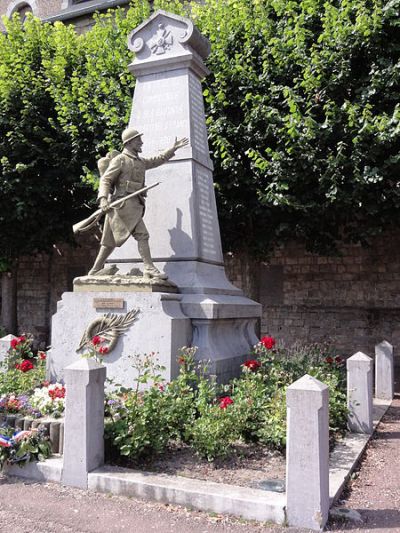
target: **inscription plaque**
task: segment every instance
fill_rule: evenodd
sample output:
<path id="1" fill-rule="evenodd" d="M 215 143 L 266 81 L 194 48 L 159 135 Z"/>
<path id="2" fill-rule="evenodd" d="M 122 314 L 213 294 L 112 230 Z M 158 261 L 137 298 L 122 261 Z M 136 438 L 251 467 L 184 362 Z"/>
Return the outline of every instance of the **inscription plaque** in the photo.
<path id="1" fill-rule="evenodd" d="M 124 309 L 124 300 L 121 298 L 94 298 L 93 301 L 93 307 L 97 309 L 98 308 L 120 309 Z"/>

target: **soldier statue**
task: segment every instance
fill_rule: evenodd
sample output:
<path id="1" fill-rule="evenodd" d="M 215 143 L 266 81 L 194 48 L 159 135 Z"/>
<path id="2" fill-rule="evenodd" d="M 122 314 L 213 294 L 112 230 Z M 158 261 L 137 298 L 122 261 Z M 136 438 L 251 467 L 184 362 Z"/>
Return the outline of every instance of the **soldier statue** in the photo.
<path id="1" fill-rule="evenodd" d="M 122 153 L 114 152 L 109 153 L 106 157 L 99 160 L 98 165 L 100 172 L 100 182 L 98 196 L 101 210 L 106 213 L 101 242 L 101 246 L 92 269 L 87 273 L 90 276 L 115 274 L 115 267 L 105 267 L 105 262 L 115 248 L 121 246 L 132 235 L 138 243 L 138 250 L 144 264 L 144 276 L 150 278 L 167 279 L 167 275 L 161 272 L 154 266 L 151 256 L 149 245 L 149 234 L 143 220 L 145 208 L 145 195 L 142 194 L 129 198 L 117 208 L 111 208 L 110 203 L 144 188 L 145 170 L 157 167 L 165 163 L 174 156 L 175 152 L 188 144 L 188 139 L 184 138 L 179 140 L 175 139 L 174 146 L 157 156 L 149 158 L 139 157 L 143 145 L 142 134 L 130 126 L 122 134 L 122 140 L 124 147 Z"/>

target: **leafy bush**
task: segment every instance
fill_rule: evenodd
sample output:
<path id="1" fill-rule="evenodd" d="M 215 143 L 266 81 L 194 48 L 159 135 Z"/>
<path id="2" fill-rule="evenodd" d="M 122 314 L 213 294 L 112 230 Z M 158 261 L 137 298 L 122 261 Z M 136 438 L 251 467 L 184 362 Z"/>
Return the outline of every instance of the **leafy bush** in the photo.
<path id="1" fill-rule="evenodd" d="M 208 63 L 211 72 L 204 84 L 208 128 L 215 167 L 216 192 L 225 248 L 242 248 L 245 241 L 247 248 L 264 256 L 277 244 L 292 238 L 305 241 L 310 249 L 321 251 L 333 250 L 339 238 L 368 243 L 371 236 L 399 224 L 400 202 L 397 187 L 399 167 L 399 18 L 400 0 L 299 1 L 219 0 L 185 3 L 174 0 L 155 0 L 152 6 L 191 17 L 213 45 Z M 0 35 L 0 184 L 3 194 L 0 203 L 0 250 L 6 263 L 35 249 L 49 250 L 55 241 L 72 240 L 71 223 L 82 217 L 82 205 L 93 197 L 89 185 L 96 187 L 98 177 L 95 160 L 109 150 L 120 147 L 120 133 L 128 120 L 134 81 L 127 68 L 132 56 L 126 45 L 126 35 L 151 14 L 150 1 L 134 2 L 126 13 L 122 10 L 96 16 L 92 30 L 78 36 L 70 25 L 44 24 L 29 16 L 23 25 L 17 18 L 5 21 L 7 33 Z"/>
<path id="2" fill-rule="evenodd" d="M 218 457 L 224 457 L 230 453 L 234 444 L 240 440 L 247 442 L 258 442 L 269 447 L 284 450 L 286 439 L 286 387 L 307 373 L 326 383 L 330 391 L 330 432 L 332 441 L 346 429 L 347 413 L 343 360 L 339 357 L 332 357 L 326 347 L 321 345 L 297 346 L 288 349 L 266 336 L 255 347 L 250 359 L 244 363 L 242 375 L 225 386 L 217 386 L 214 378 L 207 375 L 207 365 L 195 362 L 195 348 L 184 348 L 178 358 L 179 376 L 168 384 L 161 380 L 161 369 L 151 353 L 143 358 L 135 357 L 134 366 L 138 373 L 135 390 L 120 388 L 107 399 L 106 413 L 109 417 L 106 433 L 115 451 L 132 459 L 164 451 L 170 440 L 180 440 L 191 446 L 199 455 L 211 461 Z M 140 390 L 140 386 L 147 386 L 147 390 Z"/>
<path id="3" fill-rule="evenodd" d="M 0 363 L 0 396 L 26 394 L 31 392 L 42 384 L 45 379 L 46 365 L 45 366 L 46 354 L 40 351 L 34 354 L 32 350 L 32 339 L 28 336 L 23 335 L 11 341 L 11 348 L 8 353 L 6 358 Z"/>

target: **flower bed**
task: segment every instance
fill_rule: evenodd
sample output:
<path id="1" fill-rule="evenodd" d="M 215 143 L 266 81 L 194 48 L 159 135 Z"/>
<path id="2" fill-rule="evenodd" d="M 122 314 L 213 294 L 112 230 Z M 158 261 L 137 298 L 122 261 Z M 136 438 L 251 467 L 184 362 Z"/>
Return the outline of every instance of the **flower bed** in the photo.
<path id="1" fill-rule="evenodd" d="M 7 463 L 12 464 L 17 462 L 21 465 L 32 460 L 40 460 L 49 456 L 52 450 L 59 452 L 60 432 L 60 426 L 56 435 L 53 430 L 53 443 L 49 442 L 51 420 L 43 418 L 50 416 L 54 419 L 61 416 L 64 410 L 65 387 L 59 383 L 51 384 L 45 380 L 45 369 L 46 353 L 42 351 L 34 352 L 32 348 L 32 338 L 27 335 L 22 335 L 12 341 L 6 359 L 1 363 L 0 382 L 0 469 Z"/>
<path id="2" fill-rule="evenodd" d="M 109 460 L 124 464 L 138 462 L 167 453 L 180 446 L 209 462 L 232 460 L 243 452 L 243 446 L 257 447 L 261 450 L 284 452 L 286 435 L 286 388 L 295 380 L 307 373 L 326 383 L 330 389 L 330 432 L 332 444 L 346 428 L 347 409 L 346 404 L 345 374 L 343 370 L 343 359 L 327 351 L 326 346 L 316 345 L 287 349 L 270 337 L 264 337 L 254 348 L 247 361 L 242 364 L 242 376 L 221 387 L 208 373 L 206 365 L 195 362 L 195 348 L 185 348 L 178 358 L 180 369 L 178 377 L 167 384 L 162 378 L 162 371 L 153 354 L 135 358 L 134 365 L 138 374 L 136 385 L 133 389 L 120 388 L 108 397 L 106 408 L 106 438 Z"/>

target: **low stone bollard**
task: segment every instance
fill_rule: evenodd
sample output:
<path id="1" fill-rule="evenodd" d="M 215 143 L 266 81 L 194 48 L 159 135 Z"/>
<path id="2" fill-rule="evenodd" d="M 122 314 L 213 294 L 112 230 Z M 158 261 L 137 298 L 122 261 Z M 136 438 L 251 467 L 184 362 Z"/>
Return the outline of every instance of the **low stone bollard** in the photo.
<path id="1" fill-rule="evenodd" d="M 375 397 L 381 399 L 388 400 L 392 400 L 394 396 L 394 370 L 393 347 L 389 342 L 383 341 L 375 346 Z"/>
<path id="2" fill-rule="evenodd" d="M 287 458 L 286 471 L 287 517 L 288 525 L 307 528 L 318 531 L 322 530 L 328 518 L 330 502 L 329 497 L 329 408 L 328 404 L 329 394 L 327 386 L 309 375 L 305 375 L 287 388 L 287 445 L 286 454 Z"/>
<path id="3" fill-rule="evenodd" d="M 87 489 L 88 484 L 88 473 L 103 464 L 104 460 L 104 383 L 106 376 L 106 368 L 92 359 L 82 359 L 65 368 L 65 380 L 68 393 L 66 399 L 64 429 L 64 452 L 62 482 L 66 485 Z"/>
<path id="4" fill-rule="evenodd" d="M 6 358 L 8 351 L 11 347 L 11 342 L 12 340 L 18 338 L 13 335 L 11 334 L 10 334 L 0 338 L 0 362 L 1 362 Z"/>
<path id="5" fill-rule="evenodd" d="M 350 431 L 357 433 L 372 433 L 373 429 L 373 418 L 372 414 L 373 408 L 372 379 L 372 366 L 373 362 L 371 358 L 362 352 L 357 352 L 347 360 L 347 402 L 349 411 L 348 424 Z"/>

